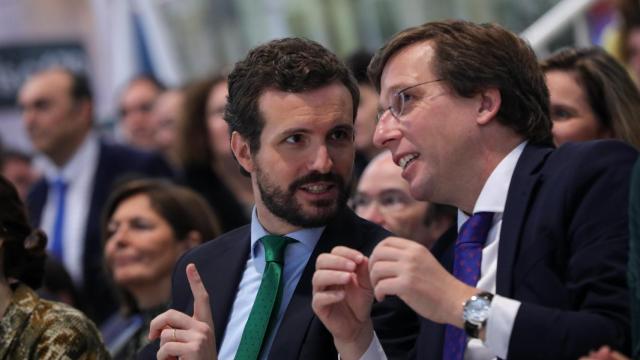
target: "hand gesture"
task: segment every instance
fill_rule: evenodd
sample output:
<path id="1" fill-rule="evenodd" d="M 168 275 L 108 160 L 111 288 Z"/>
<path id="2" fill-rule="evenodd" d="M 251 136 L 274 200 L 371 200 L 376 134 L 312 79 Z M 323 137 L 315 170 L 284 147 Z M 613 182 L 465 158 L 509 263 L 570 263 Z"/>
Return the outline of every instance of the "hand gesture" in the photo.
<path id="1" fill-rule="evenodd" d="M 158 359 L 179 359 L 183 360 L 200 359 L 217 359 L 214 328 L 210 307 L 208 294 L 194 264 L 189 264 L 186 268 L 187 277 L 194 299 L 194 312 L 192 317 L 172 309 L 165 312 L 153 319 L 150 325 L 149 339 L 153 340 L 160 337 L 160 347 L 157 355 Z"/>
<path id="2" fill-rule="evenodd" d="M 367 258 L 358 251 L 340 246 L 333 249 L 331 253 L 320 254 L 316 262 L 316 271 L 313 277 L 313 297 L 312 304 L 313 310 L 334 337 L 334 341 L 342 359 L 358 358 L 366 351 L 373 337 L 373 327 L 370 317 L 370 313 L 373 300 L 373 291 L 369 279 Z"/>
<path id="3" fill-rule="evenodd" d="M 630 360 L 630 359 L 618 352 L 613 350 L 607 346 L 603 346 L 597 351 L 591 351 L 588 356 L 584 356 L 579 359 L 581 360 Z"/>
<path id="4" fill-rule="evenodd" d="M 439 323 L 448 323 L 459 327 L 463 327 L 462 312 L 462 305 L 470 296 L 477 294 L 478 290 L 465 284 L 457 279 L 441 266 L 426 247 L 413 241 L 395 237 L 389 237 L 378 244 L 371 255 L 369 264 L 371 281 L 373 285 L 376 299 L 380 301 L 387 295 L 396 295 L 421 316 Z"/>

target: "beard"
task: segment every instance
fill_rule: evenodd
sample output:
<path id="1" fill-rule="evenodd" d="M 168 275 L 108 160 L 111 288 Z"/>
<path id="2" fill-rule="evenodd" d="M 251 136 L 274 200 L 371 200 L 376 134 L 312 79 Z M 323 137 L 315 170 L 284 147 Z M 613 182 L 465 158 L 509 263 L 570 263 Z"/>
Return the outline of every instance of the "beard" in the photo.
<path id="1" fill-rule="evenodd" d="M 304 228 L 324 226 L 338 214 L 346 205 L 349 195 L 349 191 L 350 187 L 343 177 L 333 172 L 324 174 L 314 171 L 293 181 L 286 190 L 282 189 L 273 183 L 260 167 L 256 167 L 256 178 L 262 201 L 270 212 L 292 225 Z M 333 184 L 337 190 L 337 197 L 330 199 L 325 199 L 314 201 L 310 203 L 312 210 L 306 209 L 298 200 L 295 195 L 301 186 L 320 181 Z"/>

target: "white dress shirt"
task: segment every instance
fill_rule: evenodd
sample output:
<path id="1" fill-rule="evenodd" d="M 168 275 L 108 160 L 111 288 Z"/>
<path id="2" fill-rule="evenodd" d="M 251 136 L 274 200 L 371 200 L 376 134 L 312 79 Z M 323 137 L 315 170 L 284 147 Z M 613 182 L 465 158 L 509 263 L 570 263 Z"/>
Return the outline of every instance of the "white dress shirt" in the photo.
<path id="1" fill-rule="evenodd" d="M 93 189 L 94 178 L 99 157 L 99 141 L 94 133 L 90 133 L 72 157 L 63 167 L 59 168 L 49 159 L 44 156 L 38 156 L 35 160 L 35 166 L 42 171 L 48 184 L 47 198 L 42 214 L 40 226 L 49 237 L 48 250 L 52 245 L 52 239 L 58 199 L 58 194 L 52 190 L 50 184 L 57 179 L 63 179 L 68 185 L 66 193 L 63 243 L 63 264 L 76 285 L 81 286 L 83 279 L 83 265 L 85 244 L 84 242 Z"/>
<path id="2" fill-rule="evenodd" d="M 510 183 L 516 165 L 527 142 L 523 142 L 511 151 L 497 166 L 486 181 L 474 207 L 473 212 L 494 212 L 493 222 L 488 234 L 482 253 L 481 272 L 479 280 L 476 287 L 495 294 L 498 251 L 503 215 Z M 487 360 L 499 358 L 507 358 L 510 338 L 516 316 L 521 303 L 515 300 L 495 295 L 492 301 L 487 322 L 484 342 L 479 339 L 468 339 L 464 360 Z M 375 336 L 361 360 L 387 359 L 378 340 Z M 468 220 L 469 216 L 458 210 L 458 230 Z"/>

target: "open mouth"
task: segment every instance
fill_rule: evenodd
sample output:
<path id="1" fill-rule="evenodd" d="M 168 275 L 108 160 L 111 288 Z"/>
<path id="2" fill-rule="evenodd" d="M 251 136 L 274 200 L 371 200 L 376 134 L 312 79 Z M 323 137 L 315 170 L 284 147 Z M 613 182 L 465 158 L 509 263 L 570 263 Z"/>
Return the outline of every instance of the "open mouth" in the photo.
<path id="1" fill-rule="evenodd" d="M 398 162 L 398 164 L 403 170 L 406 169 L 409 164 L 419 157 L 419 154 L 415 153 L 414 153 L 403 156 Z"/>
<path id="2" fill-rule="evenodd" d="M 310 194 L 318 195 L 327 193 L 332 191 L 336 186 L 336 184 L 332 183 L 312 183 L 310 184 L 306 184 L 299 187 L 302 190 Z"/>

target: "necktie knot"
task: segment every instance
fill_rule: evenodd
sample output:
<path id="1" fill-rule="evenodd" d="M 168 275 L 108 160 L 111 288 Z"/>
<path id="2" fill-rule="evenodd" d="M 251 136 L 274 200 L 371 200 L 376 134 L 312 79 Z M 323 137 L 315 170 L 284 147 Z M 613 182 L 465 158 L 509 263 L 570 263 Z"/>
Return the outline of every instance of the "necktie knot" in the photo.
<path id="1" fill-rule="evenodd" d="M 285 236 L 267 235 L 260 239 L 264 247 L 265 253 L 265 260 L 267 263 L 272 262 L 276 262 L 280 264 L 284 264 L 284 252 L 287 245 L 294 241 L 294 240 Z"/>
<path id="2" fill-rule="evenodd" d="M 61 177 L 56 177 L 51 183 L 52 187 L 59 193 L 65 192 L 68 186 L 68 182 L 65 179 Z"/>
<path id="3" fill-rule="evenodd" d="M 494 212 L 477 212 L 470 217 L 462 226 L 459 238 L 457 244 L 473 243 L 483 245 L 486 241 L 488 233 L 491 227 L 493 220 Z"/>

